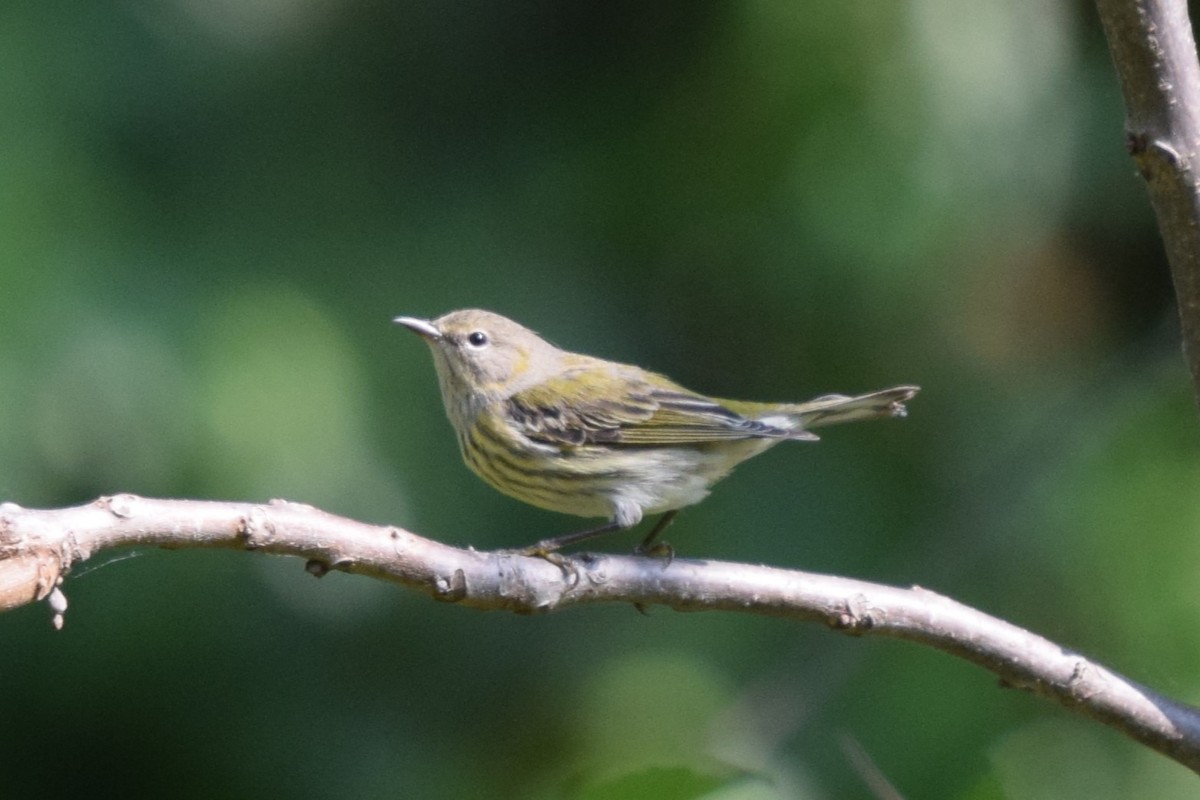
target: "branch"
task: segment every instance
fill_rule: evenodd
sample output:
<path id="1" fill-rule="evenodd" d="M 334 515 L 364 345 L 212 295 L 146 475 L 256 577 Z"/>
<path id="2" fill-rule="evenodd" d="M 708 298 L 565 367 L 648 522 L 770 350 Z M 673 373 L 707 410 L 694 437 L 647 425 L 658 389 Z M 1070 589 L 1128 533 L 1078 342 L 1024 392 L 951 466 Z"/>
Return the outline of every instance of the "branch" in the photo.
<path id="1" fill-rule="evenodd" d="M 1126 145 L 1147 185 L 1168 256 L 1181 319 L 1184 353 L 1191 372 L 1196 396 L 1200 402 L 1200 184 L 1197 180 L 1197 158 L 1200 145 L 1200 72 L 1186 0 L 1097 0 L 1097 5 L 1120 81 L 1127 111 Z"/>
<path id="2" fill-rule="evenodd" d="M 108 549 L 136 546 L 230 548 L 306 558 L 306 570 L 318 577 L 333 569 L 392 581 L 442 600 L 481 609 L 534 613 L 599 602 L 658 604 L 681 610 L 728 610 L 822 622 L 845 633 L 885 635 L 928 645 L 976 664 L 998 675 L 1005 685 L 1026 689 L 1112 727 L 1200 773 L 1200 711 L 1152 692 L 1093 661 L 1027 631 L 919 587 L 905 589 L 831 576 L 725 562 L 588 554 L 566 556 L 566 570 L 539 558 L 449 547 L 396 527 L 378 527 L 332 515 L 309 506 L 281 501 L 265 504 L 151 499 L 119 494 L 79 507 L 49 510 L 27 510 L 10 503 L 0 504 L 0 611 L 47 597 L 60 626 L 66 605 L 61 582 L 72 566 Z"/>

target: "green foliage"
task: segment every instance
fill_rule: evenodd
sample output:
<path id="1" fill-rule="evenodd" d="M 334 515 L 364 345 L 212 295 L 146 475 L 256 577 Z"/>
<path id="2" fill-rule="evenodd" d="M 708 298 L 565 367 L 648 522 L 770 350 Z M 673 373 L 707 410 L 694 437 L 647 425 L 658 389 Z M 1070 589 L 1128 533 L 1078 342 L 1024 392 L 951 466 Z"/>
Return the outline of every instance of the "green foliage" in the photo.
<path id="1" fill-rule="evenodd" d="M 638 798 L 653 798 L 657 800 L 696 800 L 722 796 L 713 792 L 725 784 L 721 779 L 705 776 L 680 768 L 650 768 L 643 771 L 626 775 L 603 784 L 593 786 L 577 795 L 582 800 L 634 800 Z"/>

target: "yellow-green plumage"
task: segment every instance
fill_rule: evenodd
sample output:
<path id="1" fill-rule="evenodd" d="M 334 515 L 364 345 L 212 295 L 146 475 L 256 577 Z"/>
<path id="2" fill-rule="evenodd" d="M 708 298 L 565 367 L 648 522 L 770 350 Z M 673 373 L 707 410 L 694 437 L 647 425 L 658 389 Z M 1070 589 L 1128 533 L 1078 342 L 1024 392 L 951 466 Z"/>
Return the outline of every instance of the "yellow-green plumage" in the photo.
<path id="1" fill-rule="evenodd" d="M 810 427 L 906 413 L 902 404 L 916 393 L 918 387 L 902 386 L 858 397 L 831 395 L 800 404 L 756 403 L 708 398 L 684 388 L 665 377 L 640 368 L 562 351 L 513 321 L 487 311 L 463 309 L 431 321 L 403 317 L 395 320 L 425 337 L 433 352 L 443 399 L 466 463 L 486 482 L 502 492 L 539 507 L 574 515 L 609 518 L 611 524 L 597 530 L 635 526 L 645 514 L 673 511 L 700 501 L 734 466 L 781 441 L 817 439 Z"/>

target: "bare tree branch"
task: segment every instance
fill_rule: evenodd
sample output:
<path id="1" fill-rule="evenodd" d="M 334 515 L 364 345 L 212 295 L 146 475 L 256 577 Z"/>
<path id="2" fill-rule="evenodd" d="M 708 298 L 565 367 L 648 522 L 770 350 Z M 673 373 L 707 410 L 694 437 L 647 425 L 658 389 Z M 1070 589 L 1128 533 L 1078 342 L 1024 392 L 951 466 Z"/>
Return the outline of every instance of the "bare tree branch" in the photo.
<path id="1" fill-rule="evenodd" d="M 537 557 L 454 548 L 395 527 L 378 527 L 332 515 L 308 506 L 278 500 L 267 504 L 151 499 L 119 494 L 84 506 L 51 510 L 28 510 L 11 503 L 0 505 L 0 610 L 48 597 L 59 625 L 66 605 L 60 586 L 72 566 L 109 549 L 145 546 L 172 548 L 217 547 L 298 556 L 306 559 L 308 572 L 319 576 L 332 569 L 389 580 L 444 600 L 482 609 L 537 613 L 597 602 L 660 604 L 679 610 L 721 610 L 749 612 L 823 623 L 849 634 L 879 634 L 929 645 L 993 671 L 1007 685 L 1026 689 L 1106 724 L 1200 773 L 1200 711 L 1144 688 L 1088 658 L 1013 625 L 919 587 L 906 589 L 831 576 L 725 562 L 588 554 L 568 556 L 566 570 Z"/>
<path id="2" fill-rule="evenodd" d="M 1186 0 L 1096 0 L 1120 80 L 1127 110 L 1126 145 L 1146 183 L 1166 248 L 1179 308 L 1185 352 L 1197 397 L 1200 402 L 1200 183 L 1197 178 L 1197 160 L 1200 147 L 1200 70 Z"/>

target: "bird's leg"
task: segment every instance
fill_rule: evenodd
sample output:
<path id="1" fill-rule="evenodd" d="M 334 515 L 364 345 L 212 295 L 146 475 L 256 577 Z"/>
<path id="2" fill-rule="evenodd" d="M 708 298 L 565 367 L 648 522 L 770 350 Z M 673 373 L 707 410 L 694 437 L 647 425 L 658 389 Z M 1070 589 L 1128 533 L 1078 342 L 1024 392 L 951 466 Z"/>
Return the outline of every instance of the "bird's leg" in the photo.
<path id="1" fill-rule="evenodd" d="M 599 526 L 555 537 L 542 540 L 517 552 L 521 555 L 544 557 L 564 547 L 614 531 L 622 527 L 618 522 L 614 520 Z"/>
<path id="2" fill-rule="evenodd" d="M 657 556 L 666 556 L 668 565 L 674 556 L 674 550 L 670 544 L 666 542 L 655 544 L 655 539 L 671 524 L 678 513 L 678 508 L 665 512 L 634 551 L 639 554 Z"/>
<path id="3" fill-rule="evenodd" d="M 630 527 L 619 519 L 615 519 L 602 525 L 551 538 L 544 539 L 531 546 L 515 551 L 517 555 L 543 558 L 568 573 L 573 575 L 575 570 L 567 564 L 567 559 L 558 553 L 560 549 L 613 531 Z M 659 534 L 669 526 L 679 511 L 671 510 L 661 516 L 649 533 L 635 550 L 637 554 L 656 556 L 665 556 L 668 565 L 674 556 L 674 551 L 670 544 L 665 542 L 653 543 Z"/>
<path id="4" fill-rule="evenodd" d="M 570 562 L 569 558 L 557 552 L 561 548 L 622 528 L 618 521 L 614 520 L 602 525 L 560 536 L 542 540 L 531 546 L 516 551 L 517 555 L 541 558 L 560 568 L 571 587 L 578 583 L 579 577 L 577 568 Z"/>

